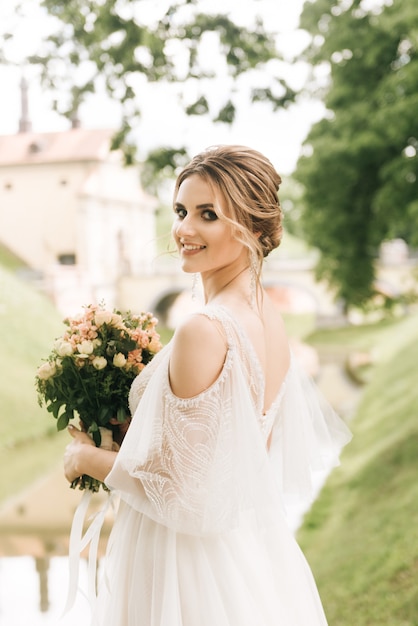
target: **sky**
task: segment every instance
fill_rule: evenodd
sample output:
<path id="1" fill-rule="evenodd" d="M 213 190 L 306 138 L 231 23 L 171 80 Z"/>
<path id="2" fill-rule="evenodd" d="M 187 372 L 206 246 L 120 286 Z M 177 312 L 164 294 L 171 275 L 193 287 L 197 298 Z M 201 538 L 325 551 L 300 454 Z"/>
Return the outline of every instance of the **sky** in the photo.
<path id="1" fill-rule="evenodd" d="M 323 105 L 319 102 L 306 99 L 286 110 L 273 113 L 268 104 L 252 105 L 243 100 L 232 128 L 222 124 L 212 124 L 206 119 L 183 115 L 174 88 L 161 84 L 147 84 L 143 82 L 140 93 L 142 118 L 133 135 L 139 147 L 139 158 L 145 157 L 148 150 L 163 145 L 181 146 L 185 144 L 191 155 L 210 145 L 221 143 L 237 143 L 247 145 L 266 153 L 281 174 L 289 174 L 294 170 L 301 146 L 312 124 L 323 116 Z M 36 52 L 41 37 L 50 27 L 48 20 L 40 10 L 38 0 L 23 0 L 27 18 L 17 18 L 14 9 L 17 0 L 1 0 L 0 5 L 0 29 L 10 28 L 15 34 L 15 43 L 8 49 L 15 66 L 0 66 L 1 111 L 0 122 L 0 134 L 12 134 L 17 132 L 20 114 L 20 96 L 19 85 L 23 71 L 29 82 L 29 111 L 33 131 L 38 132 L 64 130 L 69 127 L 68 121 L 52 111 L 51 94 L 42 89 L 36 69 L 23 66 L 24 56 Z M 236 0 L 201 0 L 200 9 L 210 5 L 211 11 L 228 9 L 231 17 L 250 27 L 255 5 L 263 16 L 267 25 L 273 24 L 278 36 L 278 47 L 288 60 L 302 48 L 307 36 L 297 28 L 303 0 Z M 103 93 L 90 98 L 80 109 L 81 124 L 86 128 L 117 127 L 120 113 L 117 102 L 112 101 Z M 300 88 L 306 76 L 307 67 L 300 63 L 287 68 L 284 76 L 294 88 Z M 220 73 L 211 93 L 214 98 L 225 100 L 230 86 Z M 196 87 L 191 85 L 182 94 L 193 100 Z M 155 0 L 142 0 L 152 9 Z M 214 63 L 209 50 L 208 61 Z"/>

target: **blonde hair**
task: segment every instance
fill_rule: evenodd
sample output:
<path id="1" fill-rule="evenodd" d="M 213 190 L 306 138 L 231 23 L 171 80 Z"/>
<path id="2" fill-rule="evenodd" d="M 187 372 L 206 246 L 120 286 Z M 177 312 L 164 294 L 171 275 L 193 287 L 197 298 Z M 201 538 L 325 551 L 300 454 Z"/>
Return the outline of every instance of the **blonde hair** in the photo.
<path id="1" fill-rule="evenodd" d="M 258 260 L 258 274 L 260 274 L 263 260 L 271 251 L 279 246 L 282 238 L 282 212 L 278 195 L 281 178 L 269 160 L 259 152 L 244 146 L 234 145 L 222 145 L 210 147 L 194 157 L 178 176 L 175 186 L 174 197 L 176 197 L 180 186 L 184 180 L 193 175 L 197 175 L 213 186 L 214 190 L 222 195 L 226 212 L 222 211 L 221 207 L 216 207 L 226 221 L 230 222 L 235 229 L 237 239 L 241 241 Z"/>

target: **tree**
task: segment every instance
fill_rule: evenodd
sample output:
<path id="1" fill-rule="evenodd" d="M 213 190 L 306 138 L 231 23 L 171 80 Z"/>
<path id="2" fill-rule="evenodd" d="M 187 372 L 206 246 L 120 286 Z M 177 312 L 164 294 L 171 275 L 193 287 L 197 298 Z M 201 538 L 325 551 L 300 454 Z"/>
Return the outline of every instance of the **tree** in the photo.
<path id="1" fill-rule="evenodd" d="M 304 155 L 298 161 L 295 177 L 304 186 L 302 226 L 307 240 L 321 250 L 321 258 L 317 268 L 318 276 L 327 280 L 347 307 L 365 305 L 374 294 L 375 262 L 380 243 L 386 239 L 401 237 L 413 246 L 418 246 L 418 54 L 418 3 L 414 0 L 390 0 L 375 2 L 360 0 L 318 0 L 305 3 L 300 25 L 311 34 L 313 40 L 303 55 L 314 66 L 314 78 L 310 88 L 323 98 L 327 109 L 325 118 L 313 126 L 303 148 Z M 327 82 L 317 76 L 324 76 L 324 67 L 328 69 Z"/>
<path id="2" fill-rule="evenodd" d="M 148 0 L 43 0 L 41 5 L 56 22 L 56 30 L 44 41 L 40 52 L 30 58 L 31 62 L 42 66 L 43 83 L 57 93 L 56 110 L 70 118 L 74 117 L 83 99 L 102 84 L 110 96 L 120 102 L 122 109 L 122 123 L 113 140 L 113 147 L 123 149 L 127 163 L 134 161 L 136 148 L 129 139 L 131 130 L 140 115 L 140 100 L 141 86 L 146 82 L 164 81 L 181 85 L 191 81 L 195 84 L 196 98 L 191 102 L 184 100 L 184 110 L 189 115 L 209 115 L 213 122 L 231 124 L 234 120 L 239 92 L 239 80 L 242 75 L 252 75 L 263 68 L 248 97 L 254 102 L 262 100 L 271 102 L 274 108 L 284 107 L 294 101 L 296 94 L 277 74 L 275 65 L 272 73 L 267 69 L 280 58 L 275 43 L 275 34 L 265 29 L 262 19 L 256 16 L 250 28 L 235 23 L 228 15 L 201 11 L 201 0 L 182 0 L 153 3 Z M 212 60 L 218 56 L 222 57 L 230 82 L 224 101 L 219 103 L 210 96 L 217 77 Z M 168 155 L 173 159 L 170 163 L 174 168 L 185 147 L 180 147 L 178 151 L 170 149 L 161 159 L 165 167 Z M 203 59 L 204 47 L 211 49 L 209 62 Z M 156 152 L 153 163 L 160 163 Z"/>

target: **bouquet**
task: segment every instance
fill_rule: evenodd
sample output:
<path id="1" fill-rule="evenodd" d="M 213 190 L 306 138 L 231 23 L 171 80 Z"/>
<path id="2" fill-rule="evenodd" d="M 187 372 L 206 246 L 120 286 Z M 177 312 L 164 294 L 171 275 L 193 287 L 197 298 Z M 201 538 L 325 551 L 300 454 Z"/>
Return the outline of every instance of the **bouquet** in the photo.
<path id="1" fill-rule="evenodd" d="M 92 438 L 96 446 L 117 449 L 113 441 L 113 430 L 129 418 L 128 395 L 133 380 L 161 348 L 160 338 L 156 330 L 157 321 L 150 312 L 134 315 L 130 312 L 123 314 L 118 310 L 108 311 L 102 305 L 87 305 L 78 317 L 64 319 L 64 323 L 68 328 L 61 338 L 57 339 L 49 356 L 38 369 L 35 382 L 39 405 L 44 405 L 57 421 L 57 430 L 63 430 L 76 416 L 82 423 L 82 427 Z M 96 491 L 106 485 L 86 475 L 71 482 L 71 487 Z"/>

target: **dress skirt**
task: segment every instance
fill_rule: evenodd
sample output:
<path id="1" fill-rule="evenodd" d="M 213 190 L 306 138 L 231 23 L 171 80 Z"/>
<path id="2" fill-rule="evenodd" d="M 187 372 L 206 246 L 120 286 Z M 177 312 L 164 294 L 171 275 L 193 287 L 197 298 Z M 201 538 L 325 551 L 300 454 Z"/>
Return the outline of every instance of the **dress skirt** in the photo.
<path id="1" fill-rule="evenodd" d="M 102 571 L 95 624 L 102 626 L 325 626 L 327 623 L 311 572 L 300 549 L 284 521 L 261 534 L 255 530 L 252 520 L 225 534 L 201 537 L 179 533 L 140 514 L 122 500 L 109 543 L 107 557 Z"/>

